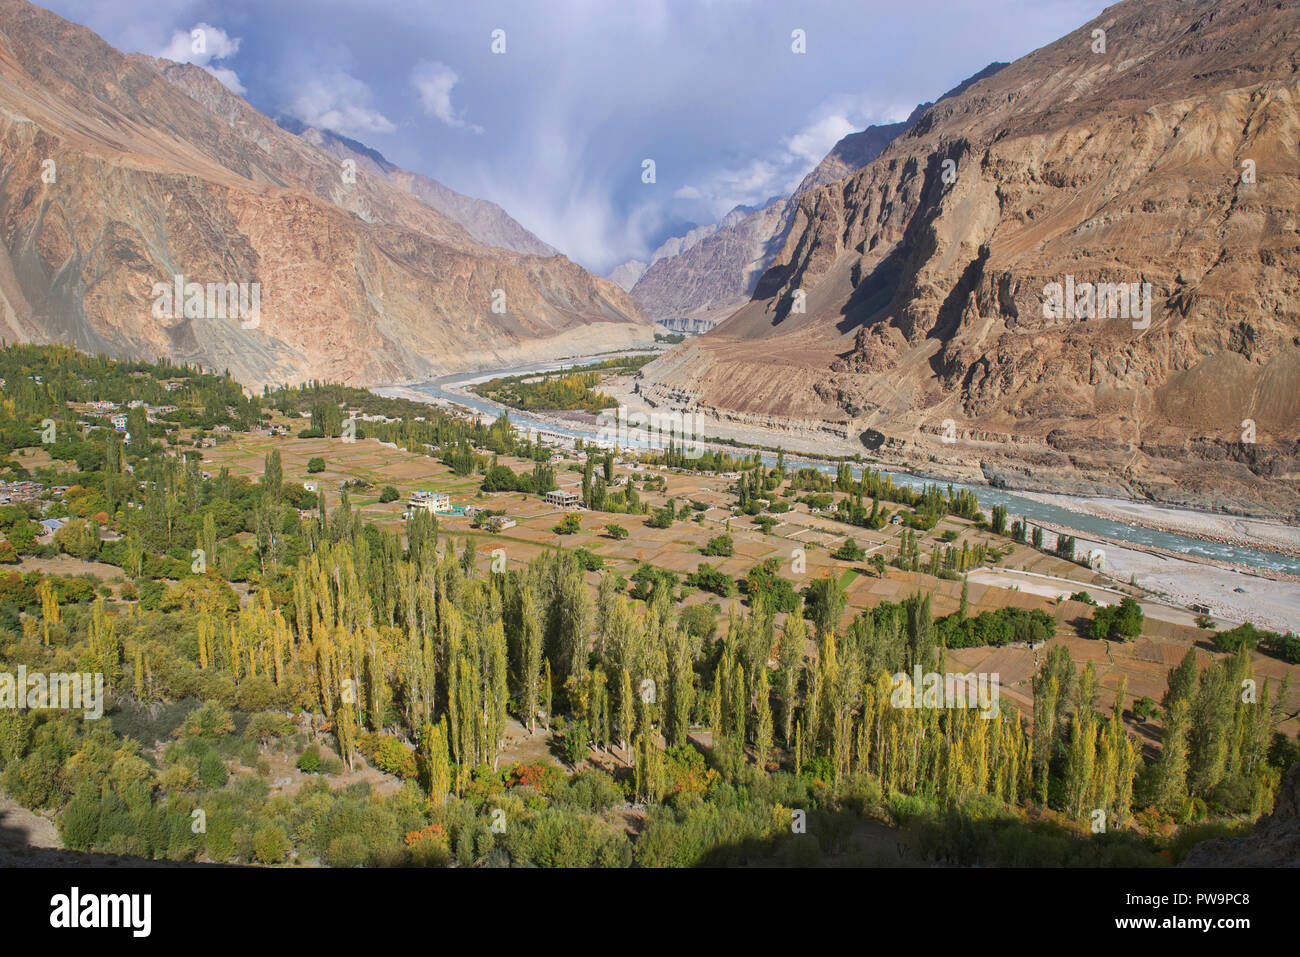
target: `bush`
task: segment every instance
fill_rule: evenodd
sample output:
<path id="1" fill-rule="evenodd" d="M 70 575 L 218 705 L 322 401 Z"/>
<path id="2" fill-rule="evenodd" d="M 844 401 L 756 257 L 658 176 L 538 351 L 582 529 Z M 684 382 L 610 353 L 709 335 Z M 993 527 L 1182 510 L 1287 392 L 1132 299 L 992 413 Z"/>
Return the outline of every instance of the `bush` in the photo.
<path id="1" fill-rule="evenodd" d="M 89 850 L 96 842 L 99 824 L 99 803 L 90 793 L 83 793 L 74 798 L 67 806 L 59 817 L 59 832 L 65 847 L 75 850 Z"/>
<path id="2" fill-rule="evenodd" d="M 734 555 L 734 542 L 730 535 L 725 534 L 711 538 L 701 550 L 702 554 L 709 556 L 729 557 Z"/>
<path id="3" fill-rule="evenodd" d="M 321 760 L 320 752 L 317 747 L 313 745 L 306 748 L 299 756 L 297 760 L 297 765 L 298 769 L 306 773 L 316 773 L 320 770 Z"/>
<path id="4" fill-rule="evenodd" d="M 1230 653 L 1235 653 L 1244 645 L 1247 649 L 1252 650 L 1258 646 L 1263 634 L 1251 624 L 1247 622 L 1235 628 L 1215 635 L 1214 640 L 1216 647 L 1223 651 Z"/>
<path id="5" fill-rule="evenodd" d="M 325 471 L 326 466 L 325 460 L 321 457 L 312 457 L 307 464 L 307 472 L 311 475 Z"/>
<path id="6" fill-rule="evenodd" d="M 244 737 L 250 740 L 255 740 L 261 743 L 269 743 L 272 739 L 284 737 L 292 733 L 294 729 L 293 721 L 287 716 L 273 711 L 263 711 L 252 715 L 244 732 Z"/>
<path id="7" fill-rule="evenodd" d="M 371 732 L 363 735 L 358 743 L 358 748 L 372 766 L 385 773 L 391 774 L 403 779 L 413 778 L 416 773 L 416 761 L 414 752 L 393 736 Z"/>
<path id="8" fill-rule="evenodd" d="M 201 760 L 199 766 L 199 778 L 205 788 L 216 789 L 223 787 L 229 778 L 229 773 L 223 760 L 216 752 L 209 752 Z"/>
<path id="9" fill-rule="evenodd" d="M 736 589 L 734 580 L 728 575 L 705 563 L 701 563 L 695 573 L 687 576 L 687 583 L 717 594 L 722 597 L 728 597 L 734 594 Z"/>
<path id="10" fill-rule="evenodd" d="M 650 517 L 645 523 L 647 527 L 658 529 L 668 529 L 673 525 L 675 518 L 674 512 L 667 508 L 655 508 L 652 512 Z"/>
<path id="11" fill-rule="evenodd" d="M 629 531 L 624 527 L 615 523 L 605 525 L 605 530 L 610 537 L 616 540 L 623 540 L 629 537 Z"/>
<path id="12" fill-rule="evenodd" d="M 318 773 L 322 775 L 335 775 L 343 773 L 344 767 L 342 760 L 338 757 L 332 754 L 327 753 L 321 757 Z"/>
<path id="13" fill-rule="evenodd" d="M 175 735 L 179 739 L 199 738 L 210 741 L 218 740 L 234 730 L 232 715 L 216 701 L 209 700 L 204 702 L 202 706 L 188 713 Z"/>
<path id="14" fill-rule="evenodd" d="M 589 734 L 586 722 L 577 722 L 569 725 L 563 740 L 563 745 L 565 756 L 571 766 L 575 766 L 587 756 Z"/>
<path id="15" fill-rule="evenodd" d="M 1125 596 L 1118 605 L 1106 606 L 1098 606 L 1094 612 L 1089 632 L 1091 638 L 1095 640 L 1105 640 L 1126 641 L 1135 639 L 1140 636 L 1144 619 L 1141 607 L 1135 599 Z"/>
<path id="16" fill-rule="evenodd" d="M 1159 714 L 1159 708 L 1156 702 L 1149 697 L 1143 696 L 1134 702 L 1132 710 L 1135 716 L 1141 720 L 1149 720 Z"/>
<path id="17" fill-rule="evenodd" d="M 325 861 L 328 866 L 346 868 L 363 866 L 366 862 L 368 854 L 365 842 L 358 834 L 344 834 L 330 841 L 326 850 Z"/>
<path id="18" fill-rule="evenodd" d="M 855 540 L 851 538 L 847 538 L 841 547 L 832 553 L 832 557 L 838 560 L 847 561 L 861 561 L 865 556 L 865 550 L 857 544 Z"/>
<path id="19" fill-rule="evenodd" d="M 283 829 L 279 825 L 273 824 L 259 829 L 255 834 L 253 840 L 254 858 L 258 861 L 265 864 L 274 864 L 281 863 L 288 855 L 290 848 L 289 840 Z"/>
<path id="20" fill-rule="evenodd" d="M 272 703 L 276 696 L 276 688 L 270 679 L 265 675 L 253 675 L 245 678 L 237 686 L 235 700 L 239 710 L 246 712 L 256 712 L 263 711 Z"/>
<path id="21" fill-rule="evenodd" d="M 400 496 L 396 488 L 390 485 L 384 487 L 381 491 L 379 498 L 379 503 L 389 503 L 398 500 Z"/>

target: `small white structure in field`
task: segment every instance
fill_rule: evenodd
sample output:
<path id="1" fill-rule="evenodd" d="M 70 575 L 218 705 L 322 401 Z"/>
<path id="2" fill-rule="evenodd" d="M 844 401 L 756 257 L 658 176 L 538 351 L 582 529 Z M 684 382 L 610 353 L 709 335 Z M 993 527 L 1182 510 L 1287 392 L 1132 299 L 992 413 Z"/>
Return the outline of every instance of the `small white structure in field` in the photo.
<path id="1" fill-rule="evenodd" d="M 433 513 L 450 511 L 450 503 L 449 494 L 444 492 L 433 492 L 426 490 L 418 490 L 412 493 L 408 511 L 424 510 Z"/>

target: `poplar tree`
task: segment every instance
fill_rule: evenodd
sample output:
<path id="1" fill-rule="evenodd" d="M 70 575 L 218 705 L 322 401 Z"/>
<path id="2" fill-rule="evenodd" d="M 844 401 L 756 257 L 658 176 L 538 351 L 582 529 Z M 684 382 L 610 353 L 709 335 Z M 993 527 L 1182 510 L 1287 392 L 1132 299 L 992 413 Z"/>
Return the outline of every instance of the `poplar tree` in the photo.
<path id="1" fill-rule="evenodd" d="M 772 748 L 773 732 L 773 725 L 770 701 L 770 690 L 767 667 L 763 666 L 759 670 L 756 685 L 757 713 L 755 721 L 755 764 L 760 770 L 764 770 Z"/>
<path id="2" fill-rule="evenodd" d="M 786 748 L 793 747 L 792 732 L 795 713 L 799 703 L 797 699 L 800 670 L 806 643 L 806 631 L 802 614 L 802 602 L 788 614 L 784 623 L 778 653 L 778 660 L 781 673 L 781 688 L 779 696 L 781 707 L 781 738 Z"/>

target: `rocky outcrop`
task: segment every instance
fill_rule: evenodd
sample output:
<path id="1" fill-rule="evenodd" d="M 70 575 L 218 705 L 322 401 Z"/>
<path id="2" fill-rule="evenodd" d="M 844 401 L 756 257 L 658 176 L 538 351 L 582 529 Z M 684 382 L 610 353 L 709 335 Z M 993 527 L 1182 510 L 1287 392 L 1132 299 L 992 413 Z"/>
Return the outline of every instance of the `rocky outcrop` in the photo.
<path id="1" fill-rule="evenodd" d="M 642 261 L 633 259 L 625 262 L 617 266 L 607 274 L 607 278 L 626 291 L 630 292 L 647 268 L 648 264 Z"/>
<path id="2" fill-rule="evenodd" d="M 483 242 L 406 186 L 361 167 L 351 171 L 341 158 L 281 128 L 198 68 L 119 53 L 89 31 L 20 0 L 0 0 L 0 335 L 15 341 L 59 341 L 119 356 L 160 357 L 227 370 L 249 386 L 317 378 L 360 384 L 400 381 L 527 358 L 539 359 L 652 341 L 652 325 L 623 291 L 560 256 L 525 255 Z M 179 275 L 189 282 L 260 290 L 257 320 L 225 317 L 208 307 L 167 309 L 158 296 Z"/>
<path id="3" fill-rule="evenodd" d="M 695 335 L 703 334 L 715 326 L 716 322 L 700 318 L 678 317 L 658 321 L 658 325 L 664 328 L 668 333 Z"/>
<path id="4" fill-rule="evenodd" d="M 1300 225 L 1300 9 L 1293 5 L 1129 0 L 1062 39 L 936 103 L 862 171 L 801 196 L 785 244 L 746 305 L 705 337 L 689 341 L 644 370 L 639 386 L 647 395 L 670 388 L 706 406 L 777 418 L 834 420 L 827 403 L 851 420 L 851 431 L 882 436 L 879 445 L 940 462 L 984 461 L 988 472 L 1075 471 L 1099 489 L 1290 515 L 1300 512 L 1295 423 L 1300 419 Z M 1100 282 L 1108 287 L 1090 298 L 1081 292 Z"/>
<path id="5" fill-rule="evenodd" d="M 1249 836 L 1239 839 L 1216 839 L 1195 845 L 1184 862 L 1187 867 L 1300 867 L 1300 763 L 1290 769 L 1277 796 L 1273 812 L 1260 818 Z"/>

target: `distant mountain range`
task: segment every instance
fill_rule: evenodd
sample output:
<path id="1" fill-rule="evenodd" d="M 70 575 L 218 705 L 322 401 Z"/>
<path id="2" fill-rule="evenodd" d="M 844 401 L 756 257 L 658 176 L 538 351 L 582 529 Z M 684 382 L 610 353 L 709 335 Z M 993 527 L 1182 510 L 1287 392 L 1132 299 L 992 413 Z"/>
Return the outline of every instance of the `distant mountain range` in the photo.
<path id="1" fill-rule="evenodd" d="M 557 254 L 493 204 L 459 195 L 427 177 L 401 170 L 360 144 L 319 130 L 281 128 L 200 68 L 117 51 L 90 31 L 22 0 L 0 0 L 0 335 L 11 341 L 63 341 L 89 351 L 190 362 L 230 372 L 249 386 L 317 378 L 361 384 L 408 380 L 459 370 L 651 342 L 654 326 L 625 292 Z M 188 316 L 183 303 L 160 303 L 177 278 L 201 287 L 258 291 L 257 320 L 220 318 L 202 298 Z"/>
<path id="2" fill-rule="evenodd" d="M 647 264 L 625 263 L 608 276 L 629 290 L 652 318 L 695 317 L 718 322 L 749 300 L 762 273 L 772 264 L 790 230 L 799 197 L 812 190 L 842 178 L 870 163 L 897 137 L 910 128 L 932 103 L 920 104 L 904 122 L 871 127 L 843 137 L 801 183 L 790 197 L 776 197 L 757 207 L 735 207 L 720 223 L 699 227 L 662 245 Z M 994 62 L 944 95 L 940 101 L 959 94 L 972 84 L 999 71 L 1006 63 Z M 635 274 L 635 281 L 629 286 L 625 281 Z"/>
<path id="3" fill-rule="evenodd" d="M 1300 109 L 1300 6 L 1270 2 L 1126 0 L 1079 29 L 926 109 L 859 171 L 799 194 L 781 245 L 747 303 L 708 334 L 689 340 L 642 370 L 638 389 L 652 403 L 714 415 L 729 422 L 797 429 L 939 469 L 1010 485 L 1144 496 L 1164 501 L 1300 514 L 1300 310 Z M 633 290 L 645 303 L 655 277 L 651 268 Z"/>

